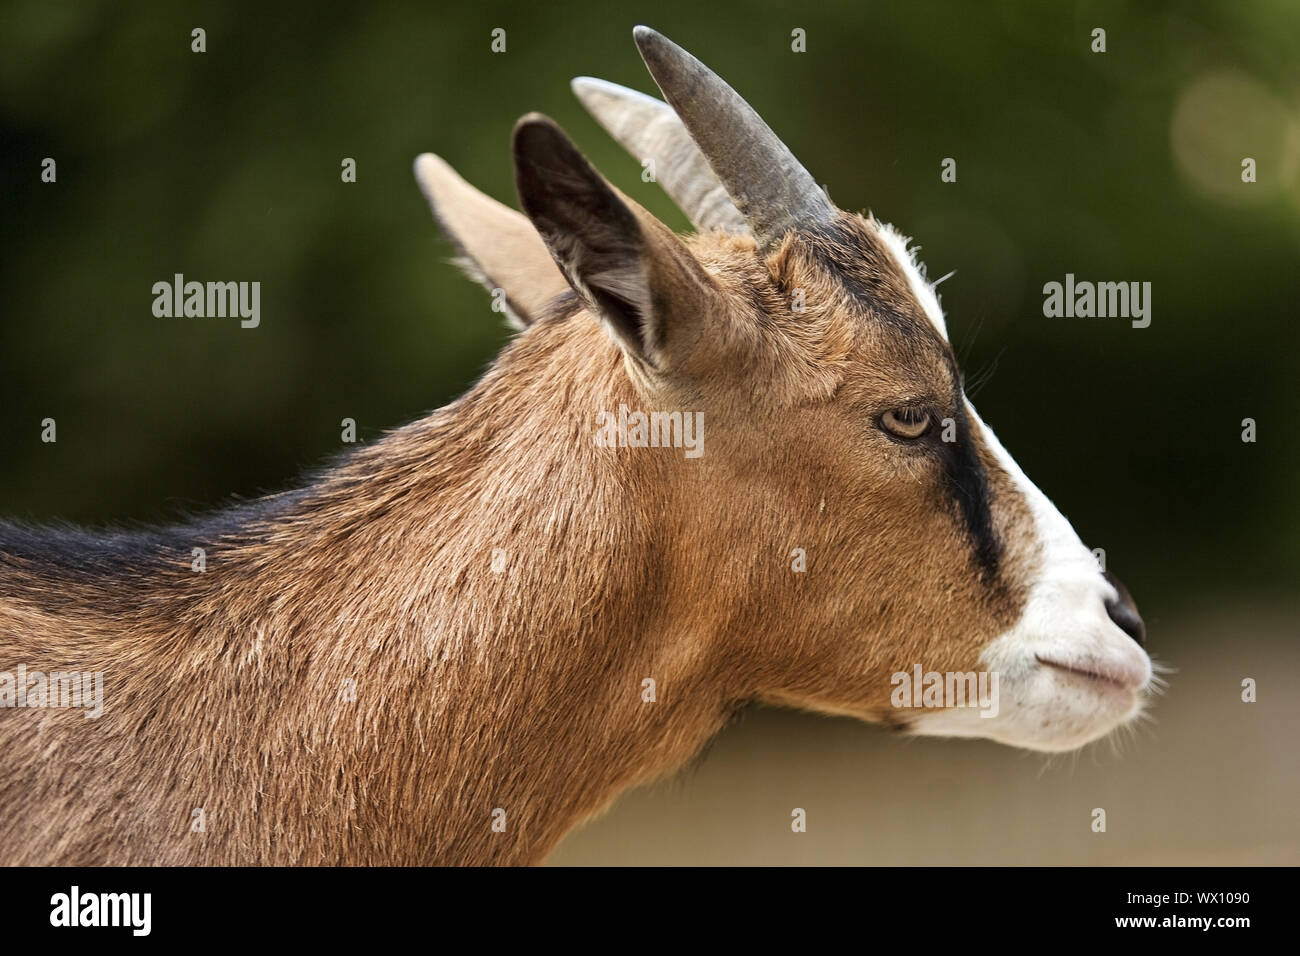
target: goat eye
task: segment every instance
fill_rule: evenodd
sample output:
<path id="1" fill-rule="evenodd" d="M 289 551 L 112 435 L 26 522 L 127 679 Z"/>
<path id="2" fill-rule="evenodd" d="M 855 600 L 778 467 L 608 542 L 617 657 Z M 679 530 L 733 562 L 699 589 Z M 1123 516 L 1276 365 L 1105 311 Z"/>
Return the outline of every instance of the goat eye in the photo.
<path id="1" fill-rule="evenodd" d="M 896 437 L 909 440 L 919 438 L 928 431 L 932 417 L 926 412 L 917 408 L 905 407 L 885 412 L 881 421 L 883 427 Z"/>

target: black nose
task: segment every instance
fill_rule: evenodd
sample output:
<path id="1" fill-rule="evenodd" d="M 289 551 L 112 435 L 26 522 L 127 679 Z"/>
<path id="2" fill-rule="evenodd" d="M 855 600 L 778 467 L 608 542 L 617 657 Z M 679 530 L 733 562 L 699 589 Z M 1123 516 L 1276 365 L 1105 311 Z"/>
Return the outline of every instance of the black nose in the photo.
<path id="1" fill-rule="evenodd" d="M 1117 598 L 1105 604 L 1110 619 L 1141 646 L 1144 645 L 1145 630 L 1143 621 L 1131 596 L 1121 581 L 1109 571 L 1104 571 L 1103 576 L 1117 590 Z"/>

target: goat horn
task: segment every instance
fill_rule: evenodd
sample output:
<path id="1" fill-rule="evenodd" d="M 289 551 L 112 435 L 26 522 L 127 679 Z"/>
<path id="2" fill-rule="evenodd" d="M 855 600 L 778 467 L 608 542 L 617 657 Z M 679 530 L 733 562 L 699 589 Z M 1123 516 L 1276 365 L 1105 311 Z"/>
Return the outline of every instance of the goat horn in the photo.
<path id="1" fill-rule="evenodd" d="M 835 210 L 817 183 L 748 103 L 719 77 L 688 52 L 649 27 L 634 27 L 634 38 L 648 70 L 752 230 L 761 247 L 769 251 L 791 230 L 832 220 Z"/>
<path id="2" fill-rule="evenodd" d="M 680 119 L 670 106 L 662 101 L 626 87 L 591 77 L 577 77 L 570 83 L 574 93 L 586 109 L 615 140 L 640 161 L 653 160 L 655 178 L 698 230 L 716 228 L 735 233 L 748 233 L 748 226 Z"/>

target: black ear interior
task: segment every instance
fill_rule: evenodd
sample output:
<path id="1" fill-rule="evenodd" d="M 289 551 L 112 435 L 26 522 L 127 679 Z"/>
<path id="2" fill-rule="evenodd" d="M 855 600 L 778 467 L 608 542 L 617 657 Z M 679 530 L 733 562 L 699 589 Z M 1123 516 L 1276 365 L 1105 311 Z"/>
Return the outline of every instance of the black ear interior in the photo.
<path id="1" fill-rule="evenodd" d="M 619 329 L 621 335 L 629 340 L 639 353 L 643 353 L 645 344 L 646 318 L 638 307 L 625 299 L 600 289 L 595 289 L 591 292 L 597 300 L 597 305 L 603 315 Z"/>

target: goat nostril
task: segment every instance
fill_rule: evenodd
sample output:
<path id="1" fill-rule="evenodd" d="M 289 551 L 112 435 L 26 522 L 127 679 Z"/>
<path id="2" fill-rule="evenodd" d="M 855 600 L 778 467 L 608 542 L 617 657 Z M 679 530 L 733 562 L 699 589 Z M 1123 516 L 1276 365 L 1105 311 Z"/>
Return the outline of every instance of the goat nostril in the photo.
<path id="1" fill-rule="evenodd" d="M 1109 571 L 1104 571 L 1103 576 L 1116 589 L 1117 595 L 1115 601 L 1106 601 L 1106 609 L 1111 620 L 1133 639 L 1140 646 L 1144 646 L 1145 629 L 1144 624 L 1133 599 L 1121 581 Z"/>

